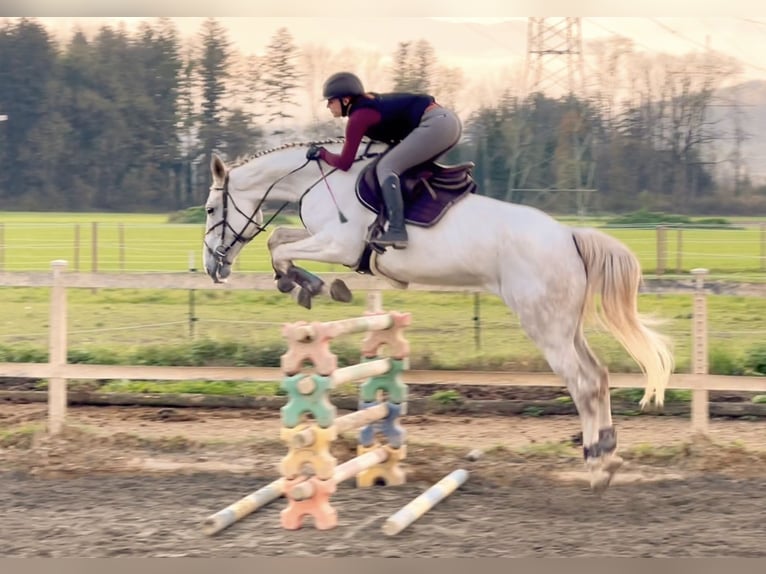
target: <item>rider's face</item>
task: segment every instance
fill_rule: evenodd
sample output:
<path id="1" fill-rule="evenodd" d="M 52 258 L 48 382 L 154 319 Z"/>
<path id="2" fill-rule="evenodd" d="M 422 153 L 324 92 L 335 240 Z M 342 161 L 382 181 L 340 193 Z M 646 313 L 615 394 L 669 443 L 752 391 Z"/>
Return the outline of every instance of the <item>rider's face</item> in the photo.
<path id="1" fill-rule="evenodd" d="M 334 117 L 341 117 L 342 113 L 341 106 L 341 100 L 338 98 L 330 98 L 327 102 L 327 107 L 330 111 Z"/>

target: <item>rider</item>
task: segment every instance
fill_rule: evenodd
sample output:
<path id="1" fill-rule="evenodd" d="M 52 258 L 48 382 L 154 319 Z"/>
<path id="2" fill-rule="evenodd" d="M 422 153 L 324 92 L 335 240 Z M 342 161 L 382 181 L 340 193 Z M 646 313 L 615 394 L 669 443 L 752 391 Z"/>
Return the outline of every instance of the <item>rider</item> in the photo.
<path id="1" fill-rule="evenodd" d="M 406 169 L 436 158 L 456 145 L 462 133 L 462 124 L 455 113 L 437 104 L 433 96 L 413 93 L 367 93 L 357 75 L 347 72 L 339 72 L 330 76 L 324 84 L 323 93 L 328 108 L 334 117 L 348 117 L 345 142 L 340 154 L 334 154 L 322 147 L 311 146 L 305 156 L 309 159 L 321 159 L 333 167 L 346 171 L 350 169 L 363 136 L 394 146 L 380 160 L 376 169 L 376 175 L 381 187 L 389 222 L 387 231 L 375 239 L 375 243 L 400 249 L 406 247 L 408 238 L 404 222 L 403 200 L 399 177 Z"/>

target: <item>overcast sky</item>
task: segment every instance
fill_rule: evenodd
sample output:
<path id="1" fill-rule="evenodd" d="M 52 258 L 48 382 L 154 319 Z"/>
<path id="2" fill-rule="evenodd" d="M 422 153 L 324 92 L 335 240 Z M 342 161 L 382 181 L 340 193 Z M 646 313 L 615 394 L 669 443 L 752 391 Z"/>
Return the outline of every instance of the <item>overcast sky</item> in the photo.
<path id="1" fill-rule="evenodd" d="M 349 47 L 377 51 L 387 56 L 392 54 L 398 42 L 423 38 L 433 45 L 442 64 L 479 71 L 496 70 L 523 60 L 526 55 L 526 18 L 518 17 L 451 18 L 413 17 L 408 18 L 371 16 L 348 18 L 322 17 L 225 17 L 217 18 L 228 30 L 232 41 L 241 52 L 261 55 L 270 38 L 278 28 L 287 26 L 298 44 L 314 43 L 337 49 Z M 582 17 L 583 41 L 617 35 L 632 38 L 638 51 L 678 54 L 705 50 L 706 46 L 737 58 L 745 65 L 744 72 L 747 77 L 766 78 L 766 62 L 762 62 L 766 38 L 766 17 L 731 16 L 670 18 L 669 17 Z M 130 28 L 152 17 L 112 18 L 41 18 L 45 26 L 66 34 L 75 23 L 90 29 L 105 21 L 114 24 L 123 20 Z M 197 17 L 174 18 L 183 36 L 195 36 L 204 18 Z"/>
<path id="2" fill-rule="evenodd" d="M 465 80 L 457 111 L 462 117 L 480 105 L 493 104 L 504 90 L 521 86 L 527 50 L 527 17 L 509 17 L 339 17 L 329 16 L 287 17 L 223 17 L 215 17 L 226 29 L 234 47 L 239 53 L 263 55 L 267 45 L 279 28 L 287 27 L 299 47 L 322 46 L 334 51 L 346 49 L 381 55 L 381 65 L 388 66 L 399 42 L 426 40 L 433 46 L 440 65 L 461 68 Z M 743 73 L 732 80 L 766 79 L 766 62 L 762 62 L 766 38 L 766 17 L 744 16 L 620 17 L 581 16 L 581 27 L 586 55 L 588 41 L 620 36 L 633 40 L 635 51 L 678 55 L 703 52 L 709 48 L 735 58 L 743 64 Z M 65 39 L 70 38 L 75 25 L 91 36 L 104 23 L 115 26 L 121 22 L 132 30 L 142 21 L 153 21 L 157 16 L 135 17 L 65 17 L 37 17 L 50 30 Z M 184 39 L 197 39 L 204 17 L 172 17 Z M 391 87 L 385 74 L 360 74 L 367 89 L 384 92 Z M 301 113 L 308 118 L 322 113 L 314 93 L 306 104 L 301 104 Z M 594 69 L 585 64 L 586 82 L 595 78 Z M 315 12 L 320 0 L 312 0 L 310 13 Z"/>

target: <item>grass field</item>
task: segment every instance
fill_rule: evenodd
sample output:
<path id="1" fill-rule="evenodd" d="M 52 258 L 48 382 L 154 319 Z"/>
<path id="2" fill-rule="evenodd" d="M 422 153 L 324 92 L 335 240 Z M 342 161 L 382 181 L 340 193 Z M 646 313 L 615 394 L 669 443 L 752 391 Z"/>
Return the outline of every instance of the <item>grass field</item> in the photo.
<path id="1" fill-rule="evenodd" d="M 195 364 L 203 356 L 206 364 L 252 364 L 276 367 L 283 348 L 281 325 L 298 320 L 336 320 L 364 313 L 365 293 L 356 293 L 355 301 L 345 306 L 322 298 L 309 313 L 285 295 L 275 292 L 196 291 L 191 323 L 190 293 L 179 290 L 125 289 L 109 290 L 69 289 L 68 294 L 68 338 L 73 360 L 99 363 L 120 362 L 128 364 Z M 512 369 L 530 371 L 549 370 L 539 352 L 520 329 L 517 319 L 495 296 L 480 295 L 477 315 L 475 298 L 471 294 L 386 291 L 383 296 L 384 309 L 411 312 L 414 320 L 406 335 L 413 349 L 412 364 L 414 368 Z M 743 371 L 747 356 L 762 346 L 766 329 L 763 319 L 766 314 L 766 299 L 718 296 L 708 298 L 711 372 L 732 375 Z M 0 327 L 0 360 L 45 361 L 47 356 L 49 293 L 45 288 L 6 288 L 0 291 L 0 305 L 4 311 Z M 640 311 L 664 320 L 661 330 L 673 338 L 678 372 L 690 371 L 692 299 L 689 295 L 641 295 Z M 593 348 L 613 372 L 637 372 L 637 366 L 611 336 L 593 327 L 588 330 Z M 360 337 L 349 336 L 338 343 L 339 354 L 356 359 Z"/>
<path id="2" fill-rule="evenodd" d="M 49 270 L 51 260 L 66 259 L 71 270 L 90 271 L 184 271 L 201 266 L 203 225 L 168 224 L 166 215 L 122 214 L 57 214 L 0 212 L 0 269 L 10 271 L 34 271 Z M 708 268 L 714 276 L 733 275 L 739 280 L 761 281 L 766 273 L 766 233 L 750 219 L 748 227 L 739 226 L 735 229 L 682 229 L 679 248 L 679 230 L 666 231 L 665 273 L 686 272 L 699 267 Z M 623 241 L 637 256 L 646 274 L 654 274 L 658 265 L 657 232 L 653 229 L 623 228 L 605 228 L 605 232 Z M 257 239 L 245 249 L 236 264 L 235 271 L 267 272 L 271 269 L 265 240 Z M 344 266 L 307 262 L 304 267 L 318 271 L 345 271 Z M 573 225 L 601 225 L 602 220 L 566 220 Z"/>
<path id="3" fill-rule="evenodd" d="M 72 289 L 68 291 L 69 313 L 69 346 L 77 361 L 98 362 L 193 364 L 203 354 L 206 361 L 230 364 L 257 364 L 277 360 L 281 350 L 280 326 L 286 322 L 306 320 L 308 312 L 278 292 L 241 292 L 206 290 L 192 294 L 182 290 L 123 289 Z M 1 213 L 3 271 L 49 270 L 51 259 L 67 259 L 71 270 L 91 271 L 92 222 L 98 222 L 98 271 L 188 271 L 191 253 L 200 265 L 202 225 L 167 225 L 165 215 Z M 475 314 L 477 298 L 465 293 L 384 292 L 384 308 L 412 312 L 413 324 L 407 335 L 413 347 L 412 365 L 416 368 L 507 368 L 521 370 L 548 370 L 540 354 L 519 328 L 517 319 L 495 296 L 480 295 L 478 318 Z M 748 356 L 758 351 L 766 333 L 764 299 L 718 296 L 709 298 L 710 371 L 728 374 L 742 372 Z M 761 280 L 760 265 L 762 239 L 757 226 L 733 230 L 683 230 L 683 269 L 705 267 L 734 279 Z M 47 360 L 49 290 L 42 288 L 3 288 L 0 292 L 0 354 L 0 360 Z M 663 330 L 673 338 L 679 372 L 689 371 L 692 306 L 691 296 L 641 295 L 640 310 L 666 320 Z M 604 230 L 622 240 L 638 255 L 648 275 L 656 265 L 656 231 L 647 229 L 609 229 Z M 613 372 L 637 371 L 636 365 L 609 335 L 590 329 L 592 346 Z M 347 306 L 319 299 L 310 314 L 312 320 L 334 320 L 364 313 L 365 293 L 357 293 L 355 302 Z M 237 268 L 243 271 L 269 271 L 265 242 L 257 240 L 247 248 Z M 675 268 L 675 232 L 668 232 L 667 267 Z M 346 270 L 339 266 L 308 264 L 313 270 Z M 343 349 L 353 357 L 358 340 Z M 79 224 L 79 248 L 74 242 Z"/>

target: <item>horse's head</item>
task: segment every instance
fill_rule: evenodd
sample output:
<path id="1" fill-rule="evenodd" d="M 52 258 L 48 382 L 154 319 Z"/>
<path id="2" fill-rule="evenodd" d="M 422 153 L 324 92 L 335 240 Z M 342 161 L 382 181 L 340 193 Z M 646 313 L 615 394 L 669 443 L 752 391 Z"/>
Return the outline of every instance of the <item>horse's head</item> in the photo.
<path id="1" fill-rule="evenodd" d="M 216 283 L 223 282 L 230 274 L 232 264 L 243 247 L 263 229 L 262 201 L 248 195 L 239 195 L 235 200 L 231 189 L 230 170 L 219 156 L 213 154 L 211 161 L 212 183 L 205 206 L 206 212 L 206 224 L 204 240 L 203 259 L 206 272 Z"/>
<path id="2" fill-rule="evenodd" d="M 267 227 L 273 218 L 289 203 L 301 204 L 305 196 L 318 186 L 335 201 L 329 182 L 323 178 L 344 178 L 352 184 L 361 166 L 347 173 L 331 174 L 329 169 L 325 170 L 319 165 L 306 159 L 306 153 L 309 143 L 286 143 L 275 148 L 260 151 L 247 158 L 228 165 L 214 153 L 211 159 L 212 184 L 205 206 L 207 215 L 204 240 L 203 259 L 206 272 L 216 282 L 222 282 L 230 275 L 232 265 L 242 248 Z M 312 216 L 321 218 L 326 210 L 329 217 L 337 219 L 338 213 L 333 204 L 322 201 L 312 206 Z M 266 200 L 283 203 L 265 224 L 262 209 Z M 342 139 L 317 142 L 338 154 L 342 146 Z M 357 204 L 352 194 L 348 199 Z"/>

